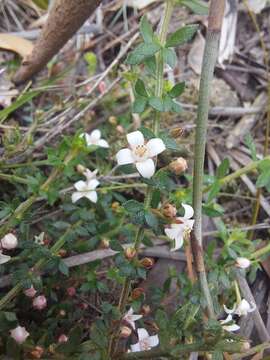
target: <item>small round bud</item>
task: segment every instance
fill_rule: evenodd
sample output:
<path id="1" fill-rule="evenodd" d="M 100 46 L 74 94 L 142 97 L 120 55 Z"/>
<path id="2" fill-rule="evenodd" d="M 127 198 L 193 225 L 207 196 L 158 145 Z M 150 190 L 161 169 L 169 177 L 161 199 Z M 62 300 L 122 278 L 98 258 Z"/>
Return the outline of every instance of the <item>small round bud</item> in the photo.
<path id="1" fill-rule="evenodd" d="M 183 172 L 187 170 L 188 166 L 187 167 L 187 162 L 184 158 L 180 157 L 170 163 L 169 166 L 170 171 L 177 175 L 179 175 L 183 173 Z"/>
<path id="2" fill-rule="evenodd" d="M 100 247 L 103 249 L 108 249 L 110 246 L 110 241 L 108 239 L 104 238 L 101 240 Z"/>
<path id="3" fill-rule="evenodd" d="M 240 268 L 244 269 L 248 268 L 251 264 L 250 260 L 246 258 L 242 257 L 238 257 L 236 260 L 235 265 L 236 266 Z"/>
<path id="4" fill-rule="evenodd" d="M 141 311 L 141 312 L 143 316 L 147 316 L 151 313 L 151 309 L 150 306 L 145 304 L 145 305 L 142 306 Z"/>
<path id="5" fill-rule="evenodd" d="M 64 334 L 61 334 L 58 338 L 58 343 L 66 343 L 68 341 L 68 337 Z"/>
<path id="6" fill-rule="evenodd" d="M 116 131 L 120 134 L 124 134 L 125 132 L 125 131 L 122 125 L 117 125 L 116 127 Z"/>
<path id="7" fill-rule="evenodd" d="M 58 253 L 58 256 L 63 257 L 65 257 L 67 255 L 67 251 L 64 249 L 60 249 Z"/>
<path id="8" fill-rule="evenodd" d="M 3 249 L 11 250 L 17 247 L 18 243 L 17 237 L 13 234 L 11 233 L 7 233 L 1 240 L 1 245 Z"/>
<path id="9" fill-rule="evenodd" d="M 25 327 L 17 326 L 17 327 L 10 331 L 11 336 L 18 344 L 22 344 L 30 334 L 26 331 Z"/>
<path id="10" fill-rule="evenodd" d="M 68 296 L 72 297 L 75 296 L 76 292 L 76 291 L 75 287 L 69 287 L 68 289 L 67 287 L 67 292 Z"/>
<path id="11" fill-rule="evenodd" d="M 65 317 L 66 315 L 66 311 L 63 309 L 62 308 L 59 312 L 59 314 L 61 317 Z"/>
<path id="12" fill-rule="evenodd" d="M 151 269 L 153 266 L 155 262 L 154 259 L 147 257 L 143 258 L 141 261 L 140 259 L 140 264 L 146 269 Z"/>
<path id="13" fill-rule="evenodd" d="M 164 205 L 162 209 L 162 213 L 164 216 L 169 218 L 172 219 L 176 217 L 177 211 L 176 207 L 169 203 L 168 203 Z"/>
<path id="14" fill-rule="evenodd" d="M 131 335 L 132 331 L 129 327 L 125 326 L 122 326 L 120 329 L 120 337 L 123 338 L 127 338 Z"/>
<path id="15" fill-rule="evenodd" d="M 35 349 L 31 351 L 31 354 L 34 359 L 40 359 L 42 356 L 44 352 L 44 350 L 41 346 L 37 346 L 34 348 Z"/>
<path id="16" fill-rule="evenodd" d="M 33 286 L 31 286 L 31 287 L 25 290 L 24 289 L 24 294 L 28 297 L 32 298 L 35 297 L 35 296 L 37 292 Z"/>
<path id="17" fill-rule="evenodd" d="M 84 173 L 86 170 L 85 166 L 84 166 L 80 164 L 79 163 L 76 167 L 77 172 L 81 174 L 85 174 Z"/>
<path id="18" fill-rule="evenodd" d="M 143 295 L 144 297 L 145 292 L 143 288 L 136 288 L 132 290 L 131 294 L 131 298 L 134 300 L 140 299 L 139 298 Z"/>
<path id="19" fill-rule="evenodd" d="M 113 202 L 111 206 L 113 210 L 118 210 L 120 206 L 119 202 L 115 202 L 117 201 Z"/>
<path id="20" fill-rule="evenodd" d="M 129 247 L 124 250 L 125 257 L 129 260 L 133 259 L 136 255 L 137 253 L 136 249 L 132 247 Z"/>
<path id="21" fill-rule="evenodd" d="M 108 120 L 110 124 L 116 126 L 117 124 L 117 118 L 114 116 L 110 116 Z"/>
<path id="22" fill-rule="evenodd" d="M 38 310 L 42 310 L 42 309 L 46 308 L 47 304 L 47 300 L 45 296 L 43 295 L 41 295 L 37 297 L 33 300 L 33 304 L 32 302 L 34 308 Z"/>

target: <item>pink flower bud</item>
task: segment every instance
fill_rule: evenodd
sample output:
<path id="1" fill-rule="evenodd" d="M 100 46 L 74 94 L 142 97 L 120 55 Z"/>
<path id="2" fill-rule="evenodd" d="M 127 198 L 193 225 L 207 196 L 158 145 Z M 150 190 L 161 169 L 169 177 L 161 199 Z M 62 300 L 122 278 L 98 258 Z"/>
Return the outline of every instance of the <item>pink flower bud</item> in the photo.
<path id="1" fill-rule="evenodd" d="M 34 308 L 38 310 L 42 310 L 42 309 L 46 308 L 47 304 L 47 301 L 45 296 L 43 295 L 41 295 L 37 297 L 33 300 L 33 304 L 32 302 Z"/>
<path id="2" fill-rule="evenodd" d="M 249 259 L 242 257 L 238 257 L 236 260 L 236 261 L 235 265 L 240 268 L 245 269 L 249 267 L 251 263 Z"/>
<path id="3" fill-rule="evenodd" d="M 64 334 L 61 334 L 58 338 L 58 343 L 64 343 L 68 341 L 68 337 Z"/>
<path id="4" fill-rule="evenodd" d="M 33 286 L 31 286 L 31 287 L 25 290 L 24 293 L 26 296 L 31 298 L 35 297 L 35 296 L 37 292 Z"/>
<path id="5" fill-rule="evenodd" d="M 17 237 L 13 234 L 11 233 L 7 233 L 1 240 L 1 244 L 2 248 L 9 250 L 13 249 L 17 247 L 18 243 Z"/>
<path id="6" fill-rule="evenodd" d="M 69 287 L 68 289 L 67 287 L 67 292 L 68 296 L 73 297 L 76 293 L 76 289 L 73 287 Z"/>
<path id="7" fill-rule="evenodd" d="M 17 327 L 10 331 L 11 335 L 11 336 L 17 343 L 22 344 L 30 334 L 26 331 L 25 327 L 17 326 Z"/>

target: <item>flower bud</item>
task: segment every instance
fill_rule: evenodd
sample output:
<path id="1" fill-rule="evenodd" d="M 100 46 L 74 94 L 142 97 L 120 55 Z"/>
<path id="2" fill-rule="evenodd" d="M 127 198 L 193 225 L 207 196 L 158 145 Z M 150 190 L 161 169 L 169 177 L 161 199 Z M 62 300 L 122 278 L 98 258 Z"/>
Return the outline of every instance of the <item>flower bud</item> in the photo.
<path id="1" fill-rule="evenodd" d="M 25 290 L 24 289 L 24 294 L 28 297 L 32 298 L 35 297 L 35 296 L 37 292 L 33 286 L 31 286 L 31 287 Z"/>
<path id="2" fill-rule="evenodd" d="M 145 304 L 145 305 L 142 306 L 141 310 L 141 314 L 144 316 L 148 316 L 150 314 L 151 310 L 150 306 Z"/>
<path id="3" fill-rule="evenodd" d="M 120 337 L 123 338 L 127 338 L 131 335 L 132 331 L 129 327 L 125 326 L 122 326 L 120 329 Z"/>
<path id="4" fill-rule="evenodd" d="M 67 287 L 67 292 L 68 296 L 72 297 L 75 296 L 76 292 L 76 291 L 75 287 L 69 287 L 68 289 Z"/>
<path id="5" fill-rule="evenodd" d="M 125 257 L 129 260 L 133 259 L 136 256 L 137 252 L 135 248 L 133 247 L 129 247 L 124 250 Z"/>
<path id="6" fill-rule="evenodd" d="M 64 249 L 60 249 L 58 253 L 58 256 L 61 257 L 65 257 L 67 255 L 67 251 Z"/>
<path id="7" fill-rule="evenodd" d="M 122 125 L 117 125 L 116 127 L 116 131 L 120 134 L 124 134 L 125 132 L 125 131 Z"/>
<path id="8" fill-rule="evenodd" d="M 26 331 L 25 327 L 17 326 L 17 327 L 10 331 L 11 335 L 11 336 L 18 344 L 22 344 L 30 334 Z"/>
<path id="9" fill-rule="evenodd" d="M 250 260 L 246 258 L 242 257 L 238 257 L 236 260 L 235 265 L 236 266 L 240 268 L 244 269 L 248 268 L 251 264 Z"/>
<path id="10" fill-rule="evenodd" d="M 63 309 L 62 308 L 59 312 L 59 314 L 61 317 L 65 317 L 66 315 L 66 311 Z"/>
<path id="11" fill-rule="evenodd" d="M 42 356 L 44 352 L 44 350 L 41 346 L 37 346 L 34 348 L 35 349 L 31 351 L 31 354 L 34 359 L 40 359 Z"/>
<path id="12" fill-rule="evenodd" d="M 155 262 L 154 263 L 154 259 L 147 257 L 143 258 L 141 261 L 140 259 L 140 264 L 146 269 L 151 269 L 153 266 Z"/>
<path id="13" fill-rule="evenodd" d="M 184 129 L 180 127 L 173 129 L 170 131 L 170 134 L 173 138 L 177 138 L 183 136 L 184 132 Z"/>
<path id="14" fill-rule="evenodd" d="M 143 288 L 136 288 L 132 290 L 131 294 L 131 298 L 134 300 L 136 300 L 140 298 L 141 296 L 145 294 L 145 292 Z"/>
<path id="15" fill-rule="evenodd" d="M 108 120 L 111 125 L 117 125 L 117 118 L 114 116 L 110 116 Z"/>
<path id="16" fill-rule="evenodd" d="M 162 209 L 162 213 L 164 216 L 169 218 L 172 219 L 176 217 L 177 211 L 176 207 L 169 203 L 168 203 L 164 205 Z"/>
<path id="17" fill-rule="evenodd" d="M 77 172 L 81 174 L 84 174 L 85 170 L 86 172 L 86 167 L 80 164 L 79 163 L 76 167 Z"/>
<path id="18" fill-rule="evenodd" d="M 61 334 L 58 338 L 58 343 L 64 343 L 68 341 L 68 337 L 64 334 Z"/>
<path id="19" fill-rule="evenodd" d="M 101 240 L 100 247 L 103 249 L 108 249 L 110 246 L 110 241 L 108 239 L 104 238 Z"/>
<path id="20" fill-rule="evenodd" d="M 180 157 L 170 163 L 169 166 L 170 171 L 177 175 L 179 175 L 183 173 L 183 172 L 187 170 L 188 166 L 187 167 L 187 162 L 184 158 Z"/>
<path id="21" fill-rule="evenodd" d="M 18 243 L 17 237 L 13 234 L 11 233 L 7 233 L 1 240 L 1 245 L 3 249 L 5 249 L 9 250 L 13 249 L 17 247 Z"/>
<path id="22" fill-rule="evenodd" d="M 34 308 L 38 310 L 42 310 L 42 309 L 46 308 L 47 304 L 47 300 L 45 296 L 43 295 L 41 295 L 39 296 L 35 298 L 34 297 L 33 304 L 32 302 Z"/>
<path id="23" fill-rule="evenodd" d="M 116 202 L 113 202 L 111 206 L 113 210 L 118 210 L 120 206 L 119 202 L 115 201 Z"/>

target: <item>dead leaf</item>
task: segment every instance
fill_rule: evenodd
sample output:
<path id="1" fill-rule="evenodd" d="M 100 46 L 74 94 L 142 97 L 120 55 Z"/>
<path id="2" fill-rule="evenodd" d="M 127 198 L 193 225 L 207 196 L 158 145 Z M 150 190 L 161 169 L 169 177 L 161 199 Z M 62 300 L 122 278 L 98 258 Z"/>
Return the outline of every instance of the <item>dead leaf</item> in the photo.
<path id="1" fill-rule="evenodd" d="M 189 52 L 188 57 L 188 63 L 189 65 L 195 73 L 199 75 L 201 72 L 203 55 L 205 44 L 205 40 L 203 36 L 199 33 L 198 34 Z"/>
<path id="2" fill-rule="evenodd" d="M 32 42 L 23 38 L 13 35 L 4 33 L 0 33 L 0 48 L 18 53 L 21 57 L 25 58 L 27 56 L 31 54 L 33 47 L 33 46 Z"/>
<path id="3" fill-rule="evenodd" d="M 264 351 L 260 352 L 254 355 L 251 359 L 252 360 L 259 360 L 263 359 L 263 352 Z"/>
<path id="4" fill-rule="evenodd" d="M 10 106 L 12 102 L 12 99 L 17 96 L 19 92 L 17 91 L 19 90 L 15 89 L 13 84 L 3 72 L 1 72 L 0 75 L 0 106 L 2 106 L 4 108 Z"/>

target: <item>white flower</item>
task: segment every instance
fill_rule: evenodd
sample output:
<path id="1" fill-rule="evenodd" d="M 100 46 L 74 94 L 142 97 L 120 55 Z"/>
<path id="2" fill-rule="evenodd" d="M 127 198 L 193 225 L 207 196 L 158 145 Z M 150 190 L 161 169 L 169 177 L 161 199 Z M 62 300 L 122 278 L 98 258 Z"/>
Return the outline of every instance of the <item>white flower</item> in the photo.
<path id="1" fill-rule="evenodd" d="M 96 176 L 98 172 L 98 169 L 97 169 L 93 171 L 92 171 L 87 168 L 85 168 L 83 172 L 82 172 L 84 176 L 85 176 L 87 181 L 89 181 L 93 179 L 96 179 Z"/>
<path id="2" fill-rule="evenodd" d="M 245 269 L 249 267 L 251 263 L 249 259 L 242 257 L 238 257 L 236 260 L 235 265 L 240 268 Z"/>
<path id="3" fill-rule="evenodd" d="M 227 314 L 235 314 L 239 316 L 246 316 L 247 314 L 252 312 L 256 309 L 256 305 L 254 304 L 249 304 L 247 300 L 243 299 L 238 303 L 239 304 L 235 303 L 232 309 L 228 309 L 225 304 L 224 306 L 223 304 L 224 309 Z"/>
<path id="4" fill-rule="evenodd" d="M 256 13 L 260 13 L 262 9 L 266 6 L 267 0 L 248 0 L 248 5 L 251 10 Z"/>
<path id="5" fill-rule="evenodd" d="M 101 183 L 96 179 L 94 179 L 87 181 L 83 181 L 81 180 L 75 183 L 74 186 L 77 191 L 75 191 L 72 195 L 72 202 L 74 203 L 80 199 L 84 197 L 88 198 L 90 201 L 96 203 L 98 198 L 97 196 L 97 192 L 95 191 L 96 187 Z"/>
<path id="6" fill-rule="evenodd" d="M 45 236 L 45 232 L 41 232 L 39 235 L 35 235 L 34 238 L 34 242 L 39 245 L 43 245 L 45 244 L 44 240 Z"/>
<path id="7" fill-rule="evenodd" d="M 177 217 L 176 219 L 176 223 L 171 224 L 169 228 L 165 228 L 165 233 L 170 239 L 174 240 L 174 244 L 175 244 L 174 248 L 171 249 L 171 251 L 174 251 L 182 247 L 184 240 L 185 237 L 190 233 L 192 229 L 194 224 L 194 220 L 190 218 L 192 218 L 194 214 L 194 211 L 191 205 L 183 204 L 182 205 L 185 210 L 184 216 L 182 217 Z"/>
<path id="8" fill-rule="evenodd" d="M 17 326 L 16 328 L 10 331 L 11 335 L 11 336 L 17 343 L 22 344 L 30 334 L 26 331 L 25 327 Z"/>
<path id="9" fill-rule="evenodd" d="M 89 134 L 87 133 L 83 133 L 79 136 L 84 138 L 86 142 L 87 146 L 89 146 L 93 145 L 105 148 L 109 148 L 109 145 L 107 141 L 103 139 L 101 139 L 101 134 L 100 130 L 96 129 Z"/>
<path id="10" fill-rule="evenodd" d="M 233 315 L 229 314 L 226 319 L 222 320 L 220 320 L 220 323 L 223 329 L 229 332 L 233 332 L 238 330 L 240 329 L 240 325 L 239 327 L 238 325 L 233 323 L 234 324 L 226 325 L 227 324 L 233 321 L 232 316 Z"/>
<path id="11" fill-rule="evenodd" d="M 137 333 L 138 331 L 138 343 L 131 345 L 131 352 L 135 352 L 144 351 L 150 350 L 153 347 L 157 346 L 159 344 L 159 340 L 158 335 L 150 336 L 145 328 L 138 328 Z"/>
<path id="12" fill-rule="evenodd" d="M 135 321 L 136 321 L 142 318 L 142 315 L 138 315 L 134 314 L 134 311 L 132 307 L 131 307 L 125 315 L 124 314 L 123 320 L 126 321 L 135 331 Z"/>
<path id="13" fill-rule="evenodd" d="M 9 261 L 10 261 L 11 257 L 7 255 L 2 254 L 2 252 L 0 249 L 0 265 L 5 263 Z"/>
<path id="14" fill-rule="evenodd" d="M 130 149 L 128 148 L 121 149 L 116 155 L 118 165 L 125 165 L 134 163 L 138 171 L 142 176 L 146 178 L 150 178 L 154 175 L 155 171 L 155 164 L 152 158 L 164 151 L 166 148 L 164 142 L 160 138 L 156 138 L 150 139 L 146 144 L 143 135 L 140 131 L 135 131 L 127 134 L 127 140 L 130 146 Z"/>
<path id="15" fill-rule="evenodd" d="M 17 247 L 18 243 L 17 237 L 13 234 L 11 233 L 7 233 L 1 240 L 1 244 L 2 248 L 9 250 L 13 249 Z"/>

